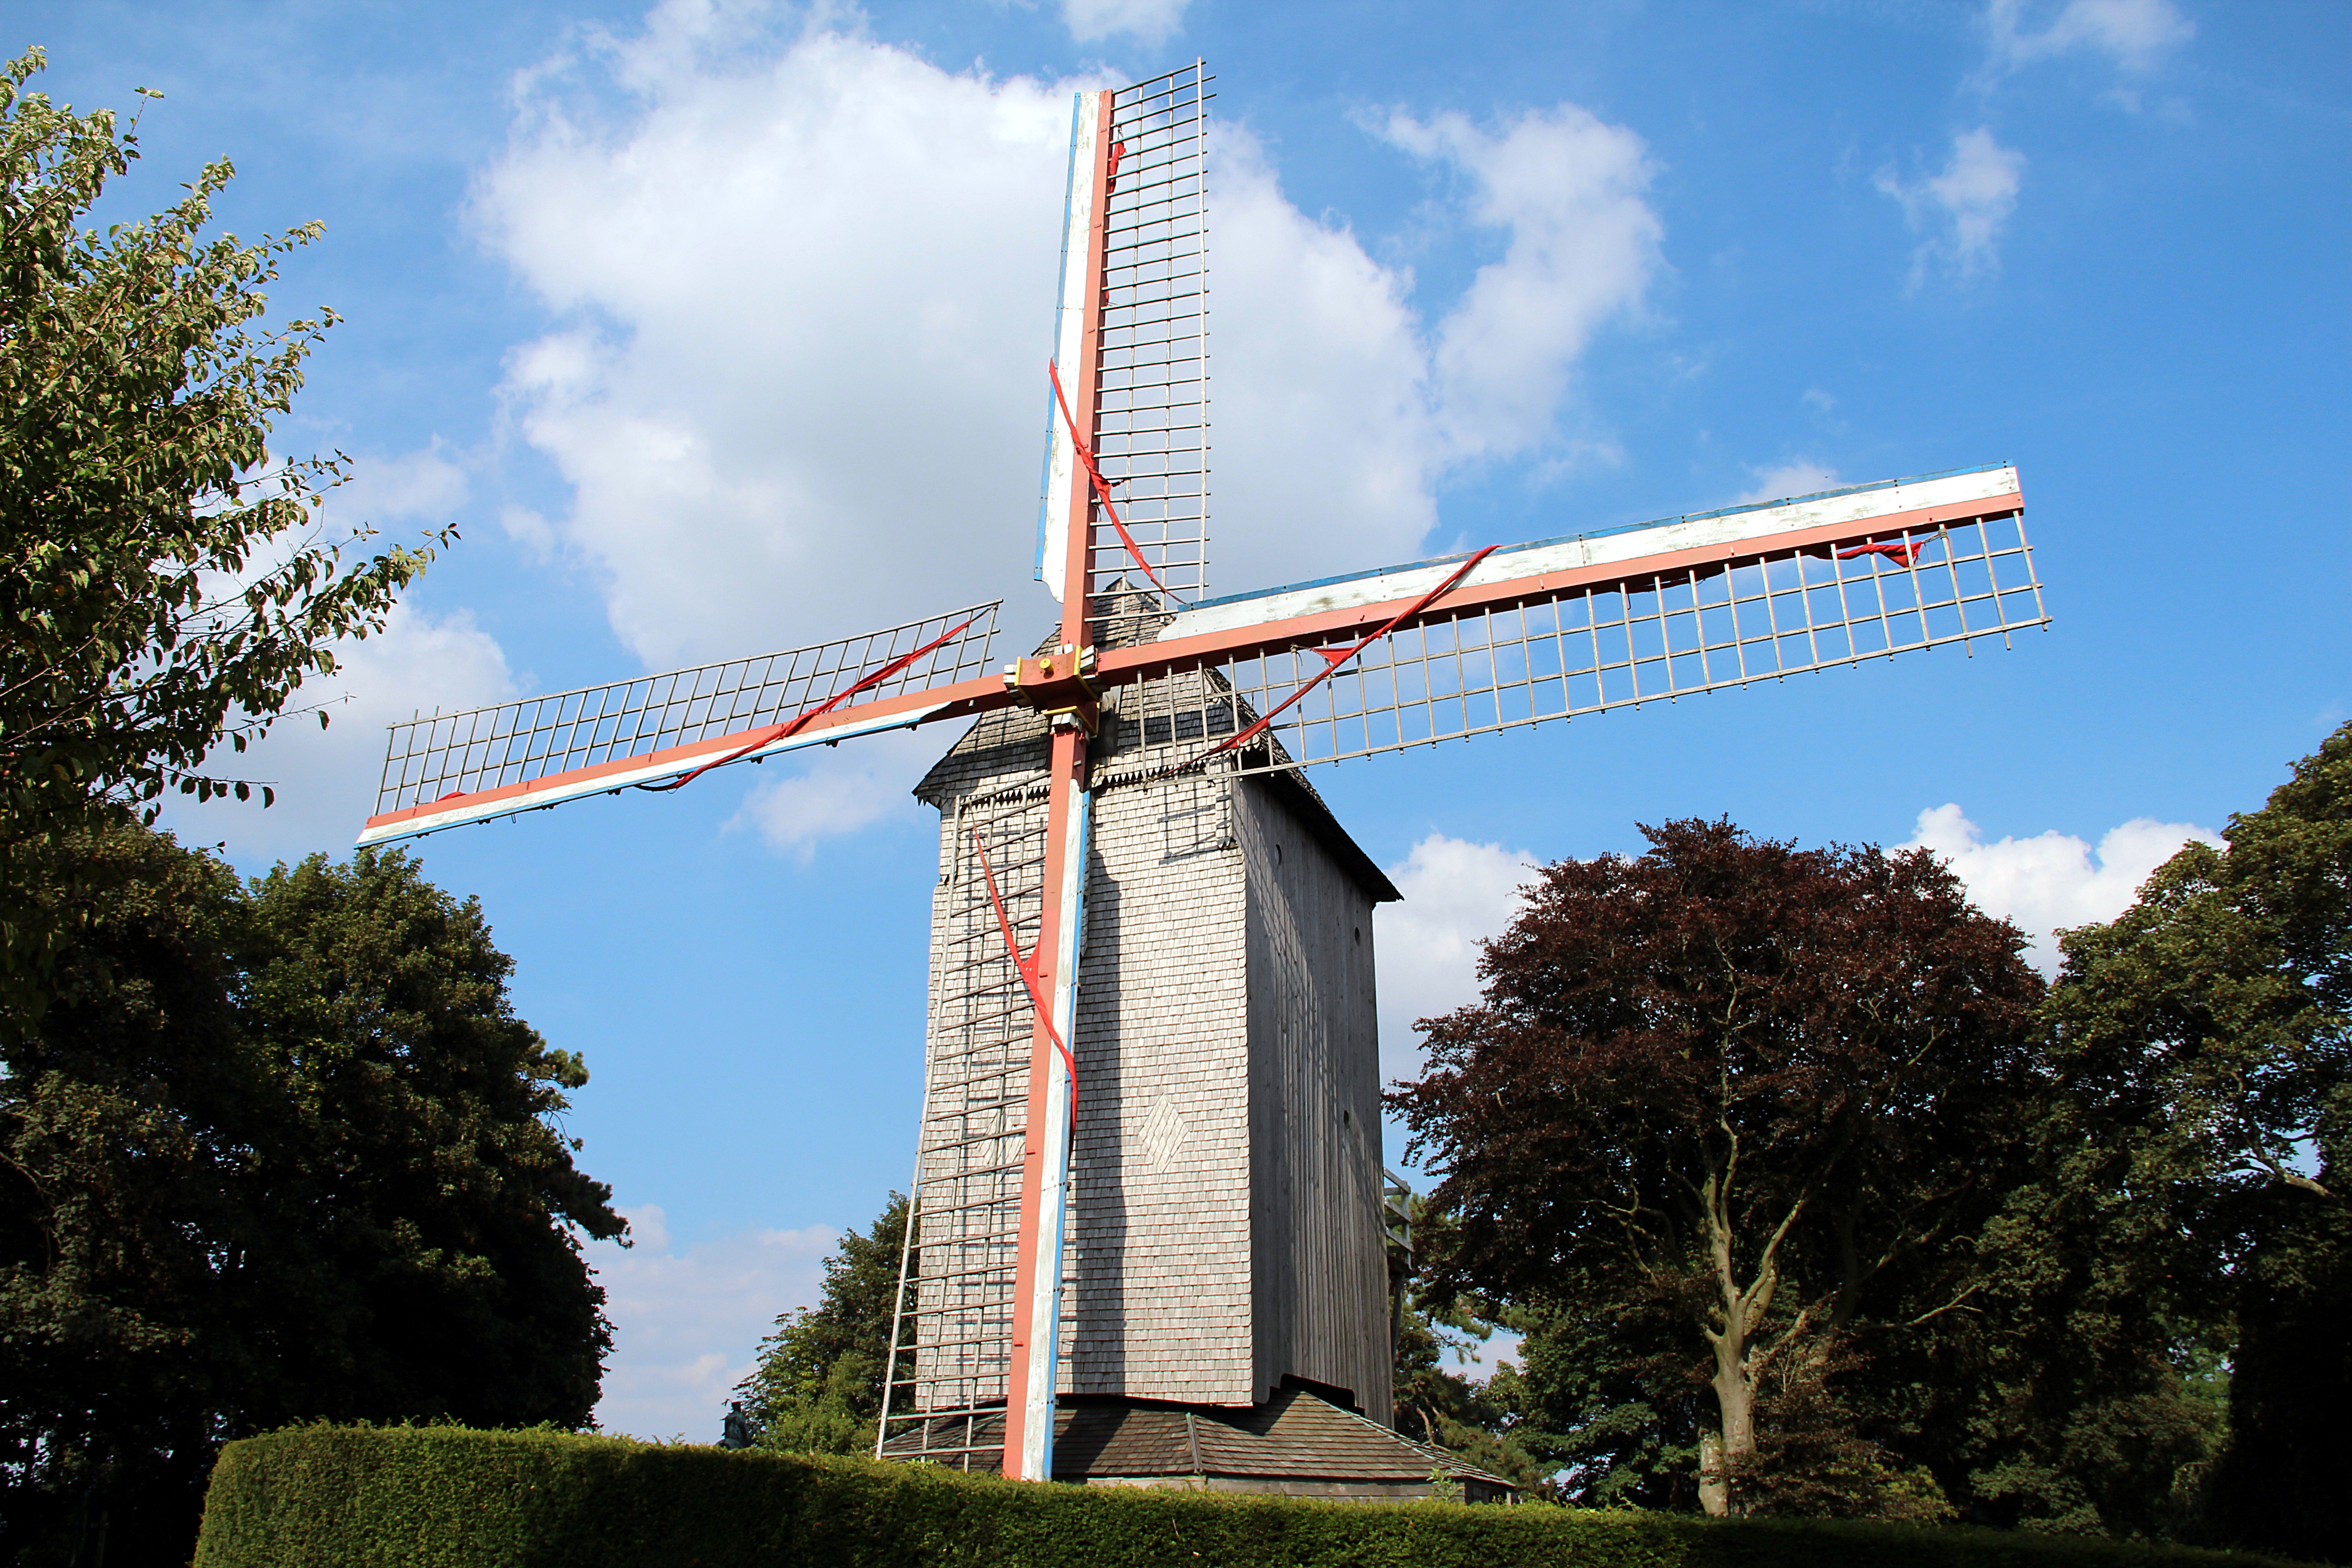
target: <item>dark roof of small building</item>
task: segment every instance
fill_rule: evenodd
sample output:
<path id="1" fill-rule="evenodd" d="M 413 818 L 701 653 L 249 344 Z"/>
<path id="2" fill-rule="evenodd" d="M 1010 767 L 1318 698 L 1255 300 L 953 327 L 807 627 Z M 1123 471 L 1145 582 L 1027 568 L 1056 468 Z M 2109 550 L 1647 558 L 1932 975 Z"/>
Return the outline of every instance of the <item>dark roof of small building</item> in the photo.
<path id="1" fill-rule="evenodd" d="M 1401 1486 L 1427 1481 L 1433 1468 L 1509 1490 L 1517 1486 L 1436 1447 L 1420 1444 L 1302 1388 L 1285 1388 L 1268 1402 L 1245 1409 L 1101 1396 L 1066 1396 L 1056 1415 L 1054 1479 L 1066 1481 L 1195 1476 L 1255 1480 Z M 981 1417 L 971 1436 L 975 1465 L 995 1468 L 1003 1441 L 1003 1415 Z M 913 1457 L 921 1448 L 920 1433 L 908 1430 L 883 1449 L 887 1457 Z M 949 1418 L 961 1442 L 961 1418 Z"/>

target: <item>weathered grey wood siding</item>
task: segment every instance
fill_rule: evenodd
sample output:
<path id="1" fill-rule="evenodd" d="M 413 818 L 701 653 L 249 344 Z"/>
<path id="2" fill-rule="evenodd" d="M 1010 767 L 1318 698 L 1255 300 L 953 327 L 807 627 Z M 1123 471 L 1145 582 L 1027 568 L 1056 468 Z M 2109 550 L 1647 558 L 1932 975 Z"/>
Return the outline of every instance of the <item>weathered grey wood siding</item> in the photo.
<path id="1" fill-rule="evenodd" d="M 1319 842 L 1273 781 L 1251 780 L 1235 794 L 1235 835 L 1247 881 L 1254 1291 L 1259 1398 L 1265 1398 L 1286 1373 L 1347 1391 L 1359 1409 L 1385 1422 L 1392 1406 L 1386 1276 L 1380 1211 L 1379 1077 L 1371 898 Z"/>
<path id="2" fill-rule="evenodd" d="M 1073 1287 L 1077 1304 L 1065 1386 L 1074 1391 L 1226 1405 L 1253 1403 L 1247 995 L 1244 887 L 1240 858 L 1231 847 L 1223 780 L 1177 779 L 1097 794 L 1076 1052 L 1080 1085 L 1071 1220 Z"/>

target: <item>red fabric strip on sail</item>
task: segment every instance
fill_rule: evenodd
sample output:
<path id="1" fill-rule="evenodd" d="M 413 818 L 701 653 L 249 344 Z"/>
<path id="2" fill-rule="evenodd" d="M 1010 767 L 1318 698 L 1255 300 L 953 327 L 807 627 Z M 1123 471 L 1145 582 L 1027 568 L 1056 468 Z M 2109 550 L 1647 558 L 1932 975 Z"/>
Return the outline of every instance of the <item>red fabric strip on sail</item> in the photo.
<path id="1" fill-rule="evenodd" d="M 1078 458 L 1089 475 L 1094 491 L 1128 552 L 1155 586 L 1164 593 L 1169 591 L 1142 554 L 1118 515 L 1108 494 L 1108 484 L 1099 471 L 1095 456 L 1077 430 L 1058 377 L 1057 365 L 1049 358 L 1049 374 L 1055 398 Z"/>
<path id="2" fill-rule="evenodd" d="M 712 769 L 732 762 L 781 739 L 788 738 L 822 714 L 908 668 L 920 658 L 954 638 L 971 625 L 975 616 L 940 637 L 865 677 L 837 695 L 757 734 L 741 747 L 700 766 L 673 781 L 659 784 L 641 784 L 634 786 L 655 794 L 678 790 Z"/>
<path id="3" fill-rule="evenodd" d="M 1275 718 L 1328 679 L 1340 667 L 1402 623 L 1416 616 L 1459 584 L 1482 561 L 1500 546 L 1487 546 L 1474 553 L 1451 575 L 1412 605 L 1341 652 L 1312 649 L 1326 661 L 1326 667 L 1283 701 L 1234 735 L 1209 748 L 1189 761 L 1168 770 L 1171 773 L 1185 772 L 1244 743 L 1265 730 Z"/>
<path id="4" fill-rule="evenodd" d="M 1024 957 L 1007 915 L 980 834 L 976 829 L 971 833 L 1003 938 L 1041 1024 L 1063 1060 L 1070 1080 L 1072 1118 L 1075 1123 L 1078 1096 L 1075 1062 L 1072 1054 L 1055 1029 L 1050 1010 L 1038 984 L 1036 954 Z"/>
<path id="5" fill-rule="evenodd" d="M 1868 553 L 1880 553 L 1906 567 L 1915 565 L 1920 553 L 1934 541 L 1933 535 L 1902 542 L 1866 543 L 1838 550 L 1836 559 L 1840 561 L 1853 560 Z"/>

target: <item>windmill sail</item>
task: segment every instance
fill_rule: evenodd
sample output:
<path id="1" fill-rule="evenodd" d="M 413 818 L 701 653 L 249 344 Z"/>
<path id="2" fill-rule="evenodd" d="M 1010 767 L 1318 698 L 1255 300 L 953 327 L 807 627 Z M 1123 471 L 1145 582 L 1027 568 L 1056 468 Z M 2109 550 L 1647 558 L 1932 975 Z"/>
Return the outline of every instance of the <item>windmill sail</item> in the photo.
<path id="1" fill-rule="evenodd" d="M 446 714 L 433 714 L 393 726 L 375 812 L 357 841 L 363 845 L 397 839 L 632 786 L 656 787 L 725 763 L 946 716 L 959 702 L 998 690 L 986 676 L 999 601 L 856 636 L 790 650 Z"/>
<path id="2" fill-rule="evenodd" d="M 1112 745 L 1152 744 L 1164 735 L 1227 736 L 1232 766 L 1254 772 L 1353 758 L 1953 643 L 1967 645 L 2046 623 L 2013 468 L 1998 465 L 1494 550 L 1465 572 L 1462 556 L 1200 604 L 1165 619 L 1152 643 L 1104 654 L 1102 679 L 1143 678 L 1117 699 Z M 1333 658 L 1455 577 L 1454 586 L 1342 664 Z M 1259 715 L 1271 745 L 1242 745 Z M 1188 668 L 1213 671 L 1207 686 L 1181 675 Z"/>
<path id="3" fill-rule="evenodd" d="M 1039 578 L 1062 600 L 1071 529 L 1091 527 L 1089 566 L 1096 582 L 1124 575 L 1139 588 L 1150 585 L 1167 606 L 1193 603 L 1206 592 L 1208 361 L 1205 161 L 1209 77 L 1198 61 L 1183 69 L 1111 92 L 1107 120 L 1097 93 L 1079 94 L 1075 121 L 1056 339 L 1046 401 L 1049 431 L 1039 534 Z M 1114 626 L 1103 640 L 1126 640 Z"/>

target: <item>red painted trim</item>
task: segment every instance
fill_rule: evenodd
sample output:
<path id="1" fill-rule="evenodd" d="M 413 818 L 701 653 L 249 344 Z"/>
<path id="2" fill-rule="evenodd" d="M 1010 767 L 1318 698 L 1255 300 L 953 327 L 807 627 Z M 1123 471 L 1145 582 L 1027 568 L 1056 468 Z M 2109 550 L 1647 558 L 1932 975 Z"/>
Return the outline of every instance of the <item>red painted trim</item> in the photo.
<path id="1" fill-rule="evenodd" d="M 656 792 L 671 792 L 684 787 L 712 769 L 739 759 L 774 742 L 800 732 L 812 722 L 860 693 L 882 683 L 967 629 L 974 616 L 901 657 L 859 679 L 855 684 L 823 702 L 804 710 L 792 719 L 758 732 L 733 752 L 706 763 L 669 783 L 635 786 Z"/>
<path id="2" fill-rule="evenodd" d="M 1050 1025 L 1051 1003 L 1058 978 L 1055 966 L 1059 952 L 1060 897 L 1065 869 L 1065 841 L 1086 765 L 1087 738 L 1078 731 L 1063 728 L 1053 732 L 1045 865 L 1034 979 L 1035 993 L 1045 999 L 1034 1022 L 1025 1107 L 1024 1160 L 1008 1369 L 1006 1426 L 1001 1473 L 1017 1477 L 1026 1428 L 1025 1394 L 1032 1368 L 1032 1299 L 1045 1282 L 1043 1269 L 1049 1265 L 1038 1257 L 1045 1227 L 1044 1141 L 1050 1082 L 1061 1045 Z M 1055 1378 L 1057 1369 L 1048 1367 L 1045 1375 Z"/>
<path id="3" fill-rule="evenodd" d="M 1166 587 L 1147 560 L 1117 513 L 1107 481 L 1100 473 L 1093 447 L 1076 427 L 1059 380 L 1057 365 L 1049 358 L 1049 376 L 1055 397 L 1078 458 L 1090 478 L 1093 491 L 1129 555 L 1155 586 L 1165 595 Z"/>
<path id="4" fill-rule="evenodd" d="M 1547 601 L 1582 589 L 1663 575 L 1693 567 L 1720 567 L 1795 549 L 1847 543 L 1925 524 L 1966 521 L 2021 510 L 2021 496 L 2011 494 L 1954 505 L 1923 508 L 1607 563 L 1457 588 L 1420 620 L 1437 620 L 1472 612 Z M 1286 647 L 1361 635 L 1403 614 L 1395 630 L 1419 624 L 1412 616 L 1413 599 L 1401 598 L 1130 647 L 1100 649 L 1094 679 L 1099 686 L 1123 685 L 1165 673 Z"/>
<path id="5" fill-rule="evenodd" d="M 1015 1477 L 1025 1445 L 1027 1386 L 1033 1373 L 1029 1339 L 1032 1299 L 1045 1282 L 1040 1268 L 1060 1266 L 1038 1258 L 1045 1226 L 1044 1148 L 1040 1140 L 1057 1043 L 1047 1022 L 1057 983 L 1065 838 L 1083 785 L 1088 737 L 1066 727 L 1052 731 L 1045 878 L 1037 948 L 1037 990 L 1048 1000 L 1033 1030 L 1027 1092 L 1024 1161 L 1002 1472 Z M 1089 448 L 1098 436 L 1097 406 L 1107 209 L 1109 200 L 1112 92 L 1105 89 L 1098 100 L 1095 169 L 1096 191 L 1080 298 L 1089 303 L 1071 387 L 1073 411 L 1086 414 Z M 1092 585 L 1090 567 L 1094 530 L 1088 504 L 1091 482 L 1086 464 L 1073 465 L 1063 600 L 1062 643 L 1074 648 L 1087 646 Z M 1042 1370 L 1050 1388 L 1058 1370 L 1049 1365 Z"/>
<path id="6" fill-rule="evenodd" d="M 1069 411 L 1085 416 L 1083 450 L 1091 451 L 1099 440 L 1098 387 L 1107 219 L 1111 175 L 1109 163 L 1112 92 L 1106 89 L 1099 97 L 1096 142 L 1095 192 L 1079 298 L 1087 302 L 1087 313 L 1070 384 Z M 1085 646 L 1092 586 L 1090 567 L 1095 527 L 1091 513 L 1092 479 L 1088 463 L 1074 464 L 1070 479 L 1069 515 L 1072 523 L 1066 540 L 1061 643 L 1074 647 Z"/>
<path id="7" fill-rule="evenodd" d="M 1275 719 L 1330 677 L 1372 642 L 1396 629 L 1398 626 L 1424 611 L 1451 590 L 1499 546 L 1490 546 L 1475 552 L 1452 574 L 1407 609 L 1365 635 L 1343 651 L 1317 650 L 1326 666 L 1276 705 L 1243 730 L 1171 771 L 1181 773 L 1212 757 L 1237 749 L 1269 727 Z"/>
<path id="8" fill-rule="evenodd" d="M 1074 1057 L 1052 1025 L 1050 1003 L 1039 988 L 1040 949 L 1024 955 L 1011 923 L 979 830 L 973 829 L 971 837 L 1004 942 L 1029 994 L 1034 1013 L 1061 1058 L 1070 1080 L 1072 1114 L 1075 1120 L 1076 1105 L 1076 1074 Z"/>

